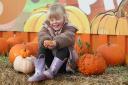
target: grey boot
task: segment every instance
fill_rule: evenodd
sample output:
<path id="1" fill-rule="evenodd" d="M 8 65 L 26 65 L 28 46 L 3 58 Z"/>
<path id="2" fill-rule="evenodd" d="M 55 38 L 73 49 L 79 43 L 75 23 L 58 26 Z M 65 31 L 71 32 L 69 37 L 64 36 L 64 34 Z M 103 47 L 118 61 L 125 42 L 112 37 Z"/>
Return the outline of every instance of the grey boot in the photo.
<path id="1" fill-rule="evenodd" d="M 47 79 L 52 79 L 57 73 L 65 61 L 66 60 L 63 61 L 56 57 L 54 57 L 54 58 L 51 65 L 49 69 L 43 72 L 43 73 Z"/>
<path id="2" fill-rule="evenodd" d="M 38 58 L 36 60 L 34 64 L 35 64 L 35 74 L 32 76 L 28 78 L 28 82 L 34 82 L 42 80 L 42 75 L 45 69 L 45 58 L 43 54 L 40 54 Z"/>

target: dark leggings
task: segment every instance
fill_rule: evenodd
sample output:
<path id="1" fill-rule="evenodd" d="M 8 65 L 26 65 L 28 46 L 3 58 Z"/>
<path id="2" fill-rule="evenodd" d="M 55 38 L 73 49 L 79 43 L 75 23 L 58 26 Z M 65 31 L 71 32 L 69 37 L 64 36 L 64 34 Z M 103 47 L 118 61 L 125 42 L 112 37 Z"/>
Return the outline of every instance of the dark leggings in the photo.
<path id="1" fill-rule="evenodd" d="M 44 54 L 45 56 L 45 63 L 49 68 L 51 64 L 54 58 L 54 57 L 51 50 L 41 47 L 40 50 L 40 54 Z M 64 59 L 68 58 L 70 53 L 69 52 L 68 48 L 60 48 L 62 49 L 58 49 L 56 53 L 56 57 L 63 61 Z M 59 72 L 63 73 L 61 72 L 66 72 L 66 65 L 67 61 L 65 61 L 65 62 L 61 67 L 59 71 Z"/>

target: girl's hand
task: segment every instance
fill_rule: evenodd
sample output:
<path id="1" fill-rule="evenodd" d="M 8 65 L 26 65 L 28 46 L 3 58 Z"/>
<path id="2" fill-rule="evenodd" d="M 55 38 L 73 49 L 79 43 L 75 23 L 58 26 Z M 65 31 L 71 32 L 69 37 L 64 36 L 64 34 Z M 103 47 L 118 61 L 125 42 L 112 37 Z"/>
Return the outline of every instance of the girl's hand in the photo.
<path id="1" fill-rule="evenodd" d="M 45 48 L 48 48 L 49 42 L 49 40 L 44 40 L 44 43 L 43 44 Z"/>
<path id="2" fill-rule="evenodd" d="M 52 40 L 54 41 L 51 41 L 50 45 L 47 47 L 50 49 L 52 49 L 56 47 L 56 41 Z"/>
<path id="3" fill-rule="evenodd" d="M 53 49 L 55 46 L 56 48 L 56 41 L 52 40 L 46 40 L 44 41 L 44 45 L 46 48 Z"/>

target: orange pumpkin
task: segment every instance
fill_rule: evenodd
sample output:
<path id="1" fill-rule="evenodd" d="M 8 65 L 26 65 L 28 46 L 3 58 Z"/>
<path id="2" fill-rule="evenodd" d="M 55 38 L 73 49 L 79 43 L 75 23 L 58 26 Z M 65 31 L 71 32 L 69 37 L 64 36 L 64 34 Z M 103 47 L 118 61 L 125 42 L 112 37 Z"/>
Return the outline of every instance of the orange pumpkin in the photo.
<path id="1" fill-rule="evenodd" d="M 105 44 L 104 44 L 100 46 L 97 48 L 97 52 L 101 53 L 104 58 L 106 61 L 107 65 L 111 66 L 123 64 L 125 60 L 125 54 L 124 53 L 118 44 L 114 44 L 109 43 Z"/>
<path id="2" fill-rule="evenodd" d="M 103 57 L 99 54 L 86 54 L 82 56 L 78 59 L 77 66 L 78 64 L 78 70 L 85 75 L 101 74 L 104 72 L 107 67 L 107 65 Z"/>
<path id="3" fill-rule="evenodd" d="M 24 46 L 24 44 L 18 44 L 14 45 L 10 50 L 9 53 L 9 59 L 10 63 L 13 63 L 17 55 L 18 56 L 20 52 L 20 51 Z"/>
<path id="4" fill-rule="evenodd" d="M 7 39 L 1 38 L 0 39 L 0 46 L 1 44 L 0 49 L 0 54 L 4 55 L 5 54 L 8 52 L 8 44 L 6 40 Z"/>
<path id="5" fill-rule="evenodd" d="M 28 46 L 26 45 L 28 44 L 17 44 L 13 46 L 10 50 L 9 55 L 9 59 L 10 63 L 13 63 L 16 57 L 20 55 L 20 56 L 25 57 L 30 57 L 28 56 L 33 55 L 32 51 L 30 50 L 34 50 Z"/>
<path id="6" fill-rule="evenodd" d="M 30 43 L 26 43 L 26 46 L 31 49 L 31 54 L 35 56 L 36 56 L 39 50 L 38 49 L 38 42 L 28 42 Z"/>
<path id="7" fill-rule="evenodd" d="M 32 54 L 31 53 L 30 49 L 29 49 L 25 47 L 26 48 L 22 48 L 20 51 L 19 55 L 23 57 L 23 58 L 28 57 Z"/>
<path id="8" fill-rule="evenodd" d="M 13 37 L 9 37 L 7 40 L 8 44 L 9 44 L 9 48 L 10 48 L 15 45 L 18 44 L 22 43 L 22 39 L 18 36 L 16 36 L 15 33 Z"/>

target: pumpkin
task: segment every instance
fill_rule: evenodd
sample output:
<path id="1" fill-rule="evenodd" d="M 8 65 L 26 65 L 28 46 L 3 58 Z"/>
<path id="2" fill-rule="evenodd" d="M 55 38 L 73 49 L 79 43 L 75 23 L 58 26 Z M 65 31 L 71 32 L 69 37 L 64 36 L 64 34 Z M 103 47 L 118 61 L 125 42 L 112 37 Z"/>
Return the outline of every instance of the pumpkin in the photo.
<path id="1" fill-rule="evenodd" d="M 24 58 L 30 56 L 31 54 L 31 53 L 30 49 L 24 48 L 23 47 L 20 51 L 19 55 L 20 55 Z"/>
<path id="2" fill-rule="evenodd" d="M 85 75 L 89 75 L 100 74 L 104 73 L 106 68 L 107 68 L 107 65 L 104 59 L 101 55 L 102 54 L 85 54 L 79 58 L 77 63 L 78 67 L 78 70 Z"/>
<path id="3" fill-rule="evenodd" d="M 15 45 L 10 49 L 9 54 L 9 59 L 10 63 L 13 63 L 17 55 L 18 56 L 20 53 L 20 51 L 23 47 L 24 49 L 24 44 L 17 44 Z"/>
<path id="4" fill-rule="evenodd" d="M 34 55 L 35 56 L 37 54 L 38 51 L 37 51 L 37 44 L 34 44 L 33 46 L 31 44 L 24 43 L 24 44 L 17 44 L 15 45 L 10 49 L 10 51 L 9 51 L 9 61 L 10 61 L 10 63 L 13 63 L 16 57 L 17 56 L 21 55 L 22 57 L 27 57 L 31 55 Z M 34 48 L 35 45 L 35 48 Z M 35 49 L 36 48 L 36 49 Z"/>
<path id="5" fill-rule="evenodd" d="M 0 46 L 1 44 L 0 49 L 0 54 L 4 55 L 5 54 L 8 52 L 8 44 L 6 40 L 7 39 L 1 38 L 0 39 Z"/>
<path id="6" fill-rule="evenodd" d="M 9 37 L 7 40 L 8 44 L 9 44 L 9 48 L 10 48 L 15 45 L 18 44 L 22 43 L 22 39 L 18 36 L 17 37 L 14 33 L 13 37 Z"/>
<path id="7" fill-rule="evenodd" d="M 78 29 L 78 33 L 90 33 L 90 23 L 89 23 L 87 15 L 80 10 L 79 8 L 72 6 L 66 6 L 66 11 L 68 15 L 69 21 L 73 23 L 72 24 L 76 26 L 79 30 Z M 31 16 L 29 17 L 24 26 L 24 31 L 27 32 L 39 32 L 40 28 L 41 30 L 42 22 L 44 22 L 46 18 L 46 13 L 48 9 L 48 7 L 40 7 L 42 8 L 38 8 L 33 11 Z M 82 20 L 79 20 L 80 19 Z"/>
<path id="8" fill-rule="evenodd" d="M 114 12 L 112 11 L 111 11 L 104 13 L 98 14 L 93 20 L 91 24 L 91 33 L 96 34 L 104 34 L 119 35 L 128 35 L 128 28 L 127 30 L 128 26 L 128 22 L 127 18 L 128 14 L 127 15 L 128 10 L 126 10 L 128 1 L 127 0 L 123 0 L 122 4 L 123 2 L 123 4 L 119 6 L 118 10 Z M 126 11 L 121 11 L 124 10 Z"/>
<path id="9" fill-rule="evenodd" d="M 31 54 L 35 56 L 38 54 L 38 49 L 39 51 L 38 46 L 38 42 L 28 42 L 30 43 L 26 43 L 26 46 L 31 49 Z"/>
<path id="10" fill-rule="evenodd" d="M 128 29 L 128 24 L 127 17 L 119 17 L 114 14 L 116 13 L 110 14 L 105 13 L 107 14 L 102 13 L 104 14 L 98 14 L 100 15 L 96 16 L 92 22 L 91 27 L 91 33 L 96 34 L 104 34 L 119 35 L 128 35 L 128 30 L 127 27 Z"/>
<path id="11" fill-rule="evenodd" d="M 107 44 L 100 45 L 97 49 L 97 52 L 101 53 L 104 58 L 105 59 L 108 66 L 112 66 L 117 65 L 124 64 L 125 58 L 125 54 L 124 53 L 118 44 L 107 43 Z"/>
<path id="12" fill-rule="evenodd" d="M 120 16 L 124 16 L 128 17 L 128 1 L 127 0 L 123 0 L 120 4 L 118 8 L 118 14 L 116 15 Z"/>
<path id="13" fill-rule="evenodd" d="M 13 65 L 14 69 L 15 70 L 19 72 L 25 73 L 26 74 L 30 73 L 34 71 L 34 62 L 36 58 L 33 56 L 28 57 L 24 58 L 21 56 L 17 56 L 15 60 Z"/>

